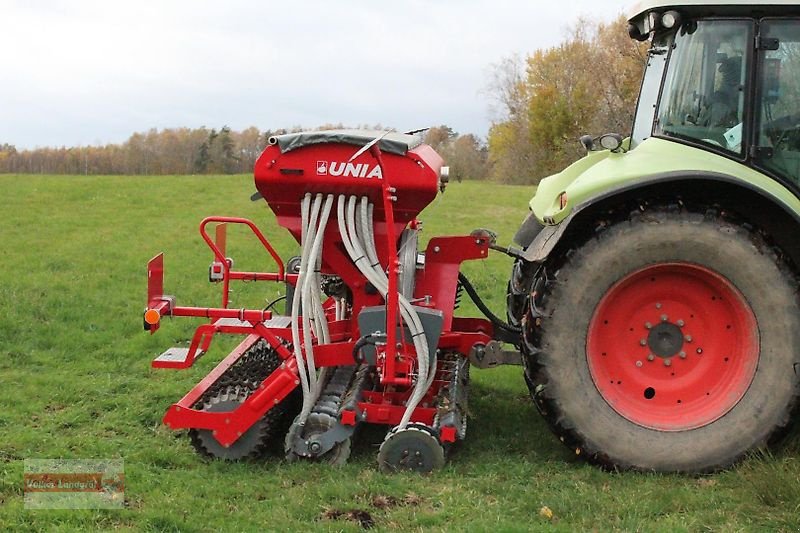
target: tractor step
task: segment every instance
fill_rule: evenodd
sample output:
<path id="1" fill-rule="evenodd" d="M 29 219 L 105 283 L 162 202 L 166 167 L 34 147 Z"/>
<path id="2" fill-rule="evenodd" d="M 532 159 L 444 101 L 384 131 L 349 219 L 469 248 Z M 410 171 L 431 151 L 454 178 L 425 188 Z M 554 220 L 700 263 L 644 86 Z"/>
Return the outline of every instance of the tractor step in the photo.
<path id="1" fill-rule="evenodd" d="M 283 329 L 291 327 L 291 317 L 275 315 L 271 319 L 264 322 L 263 324 L 268 328 L 272 328 Z M 215 321 L 214 326 L 243 327 L 250 327 L 250 322 L 242 321 L 236 318 L 222 318 Z"/>
<path id="2" fill-rule="evenodd" d="M 151 365 L 154 368 L 186 368 L 186 362 L 189 355 L 189 348 L 179 347 L 172 347 L 167 350 L 154 359 Z M 203 355 L 204 352 L 199 349 L 195 358 L 196 359 Z"/>

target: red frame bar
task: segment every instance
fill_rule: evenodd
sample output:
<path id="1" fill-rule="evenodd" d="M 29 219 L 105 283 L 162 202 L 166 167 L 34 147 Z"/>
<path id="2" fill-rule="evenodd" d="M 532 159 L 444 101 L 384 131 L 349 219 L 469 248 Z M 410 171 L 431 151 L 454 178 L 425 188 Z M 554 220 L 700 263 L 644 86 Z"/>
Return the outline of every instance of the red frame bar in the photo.
<path id="1" fill-rule="evenodd" d="M 399 304 L 397 287 L 399 270 L 399 264 L 397 252 L 397 238 L 394 221 L 393 193 L 397 191 L 390 187 L 386 178 L 381 181 L 382 198 L 386 227 L 386 237 L 388 257 L 388 293 L 386 297 L 386 331 L 387 339 L 385 356 L 383 360 L 383 368 L 380 374 L 381 385 L 396 385 L 407 386 L 411 380 L 407 377 L 398 375 L 396 361 L 398 352 L 396 344 L 397 340 L 398 308 Z M 387 176 L 378 142 L 370 147 L 370 152 L 376 160 L 383 177 Z"/>
<path id="2" fill-rule="evenodd" d="M 272 319 L 272 311 L 243 309 L 213 308 L 179 306 L 175 306 L 169 311 L 168 316 L 196 317 L 212 319 L 232 318 L 253 323 L 263 322 Z"/>
<path id="3" fill-rule="evenodd" d="M 222 307 L 227 308 L 229 301 L 229 286 L 231 279 L 244 279 L 252 281 L 285 281 L 286 278 L 283 261 L 263 234 L 253 222 L 248 219 L 236 217 L 211 216 L 202 220 L 199 227 L 202 238 L 211 249 L 217 261 L 223 265 L 223 284 Z M 278 266 L 278 273 L 232 272 L 224 253 L 208 234 L 205 227 L 212 222 L 239 224 L 248 226 L 271 256 Z M 224 245 L 227 239 L 222 239 Z"/>

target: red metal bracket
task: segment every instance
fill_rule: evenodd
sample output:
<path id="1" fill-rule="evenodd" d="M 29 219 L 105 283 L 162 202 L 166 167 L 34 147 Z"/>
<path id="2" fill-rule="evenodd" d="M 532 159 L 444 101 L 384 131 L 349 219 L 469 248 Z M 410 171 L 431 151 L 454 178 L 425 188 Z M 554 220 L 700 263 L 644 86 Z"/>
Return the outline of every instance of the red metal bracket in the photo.
<path id="1" fill-rule="evenodd" d="M 229 284 L 232 279 L 255 281 L 285 281 L 286 278 L 283 261 L 263 234 L 253 222 L 245 218 L 213 216 L 204 218 L 199 227 L 202 237 L 214 254 L 216 260 L 223 268 L 223 284 L 222 307 L 227 308 L 229 301 Z M 276 263 L 278 269 L 278 273 L 246 272 L 232 271 L 225 255 L 226 237 L 226 227 L 221 225 L 226 223 L 247 225 Z M 211 239 L 205 227 L 212 222 L 220 222 L 216 227 L 216 241 Z"/>

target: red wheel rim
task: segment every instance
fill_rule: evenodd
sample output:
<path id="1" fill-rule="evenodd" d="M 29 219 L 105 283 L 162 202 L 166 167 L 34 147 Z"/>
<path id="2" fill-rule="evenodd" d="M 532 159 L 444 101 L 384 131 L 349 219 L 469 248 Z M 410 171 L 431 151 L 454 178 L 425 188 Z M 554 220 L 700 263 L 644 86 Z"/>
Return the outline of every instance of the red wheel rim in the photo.
<path id="1" fill-rule="evenodd" d="M 590 321 L 587 339 L 587 359 L 591 375 L 600 394 L 618 414 L 639 425 L 657 430 L 676 431 L 702 427 L 722 417 L 740 401 L 753 379 L 759 359 L 759 341 L 755 316 L 742 294 L 726 278 L 702 266 L 685 263 L 669 263 L 646 267 L 629 275 L 612 286 L 603 297 Z"/>

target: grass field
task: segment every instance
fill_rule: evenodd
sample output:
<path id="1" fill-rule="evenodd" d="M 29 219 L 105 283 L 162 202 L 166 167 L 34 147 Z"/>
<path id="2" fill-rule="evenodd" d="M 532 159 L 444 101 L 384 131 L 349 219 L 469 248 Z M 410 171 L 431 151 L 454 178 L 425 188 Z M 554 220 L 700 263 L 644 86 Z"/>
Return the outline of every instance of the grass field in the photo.
<path id="1" fill-rule="evenodd" d="M 445 469 L 429 476 L 380 474 L 374 459 L 382 435 L 367 432 L 357 444 L 349 464 L 340 469 L 318 464 L 287 464 L 277 457 L 257 463 L 231 464 L 204 461 L 194 453 L 184 434 L 173 434 L 159 424 L 164 411 L 208 371 L 232 345 L 219 342 L 192 370 L 150 370 L 149 361 L 164 349 L 187 341 L 197 323 L 187 319 L 168 321 L 154 337 L 142 332 L 141 315 L 145 300 L 145 263 L 160 250 L 166 251 L 166 289 L 185 305 L 218 303 L 218 288 L 206 282 L 210 254 L 196 231 L 199 220 L 210 214 L 246 216 L 258 222 L 286 258 L 297 250 L 263 203 L 251 203 L 252 181 L 248 176 L 204 177 L 102 177 L 0 176 L 5 205 L 0 220 L 0 271 L 5 276 L 0 286 L 0 530 L 65 530 L 121 529 L 158 531 L 359 530 L 363 526 L 346 515 L 352 510 L 368 513 L 376 529 L 540 531 L 612 530 L 675 531 L 794 531 L 800 528 L 800 440 L 796 435 L 771 456 L 751 457 L 736 469 L 707 477 L 604 472 L 580 462 L 550 434 L 530 402 L 518 367 L 473 372 L 468 439 L 453 453 Z M 125 510 L 24 510 L 21 487 L 24 458 L 123 458 L 126 466 Z M 456 182 L 423 213 L 425 236 L 464 233 L 480 225 L 494 228 L 506 243 L 525 214 L 530 188 Z M 467 265 L 465 271 L 500 314 L 509 261 L 500 256 Z M 244 234 L 232 233 L 228 249 L 241 269 L 267 269 L 266 257 Z M 259 304 L 281 292 L 279 285 L 239 285 L 234 305 Z M 539 514 L 543 506 L 553 511 L 552 519 Z"/>

